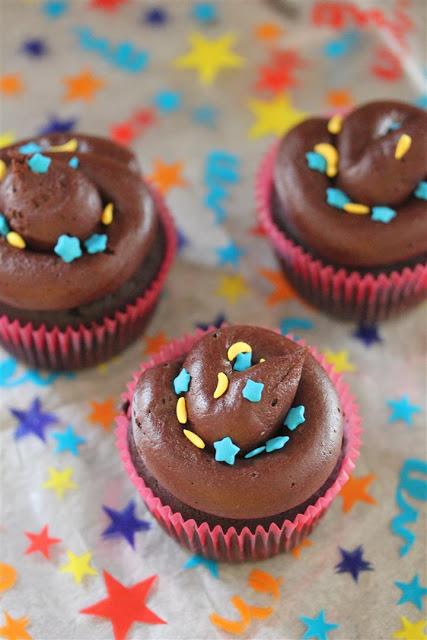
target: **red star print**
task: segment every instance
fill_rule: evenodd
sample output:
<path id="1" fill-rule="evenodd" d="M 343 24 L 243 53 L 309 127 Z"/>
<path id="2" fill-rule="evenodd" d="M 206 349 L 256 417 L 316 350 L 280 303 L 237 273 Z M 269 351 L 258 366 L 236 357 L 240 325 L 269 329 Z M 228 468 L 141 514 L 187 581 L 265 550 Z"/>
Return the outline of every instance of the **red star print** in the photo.
<path id="1" fill-rule="evenodd" d="M 26 555 L 31 553 L 38 552 L 42 553 L 45 558 L 48 559 L 50 558 L 50 547 L 55 544 L 57 544 L 63 540 L 56 538 L 50 538 L 48 534 L 48 525 L 45 525 L 39 534 L 28 532 L 24 532 L 30 541 L 30 545 L 28 547 L 25 551 Z"/>
<path id="2" fill-rule="evenodd" d="M 153 584 L 157 578 L 156 574 L 138 583 L 129 587 L 124 586 L 106 571 L 103 574 L 106 587 L 108 593 L 108 597 L 80 611 L 80 613 L 97 616 L 109 619 L 112 623 L 115 640 L 125 640 L 127 633 L 132 626 L 134 622 L 142 622 L 148 624 L 166 624 L 166 622 L 159 617 L 144 604 L 146 600 Z"/>
<path id="3" fill-rule="evenodd" d="M 135 124 L 139 126 L 144 128 L 149 126 L 155 123 L 156 119 L 156 113 L 154 109 L 150 108 L 141 109 L 134 113 L 133 118 Z"/>
<path id="4" fill-rule="evenodd" d="M 116 11 L 120 6 L 129 0 L 91 0 L 91 5 L 90 3 L 91 8 L 102 9 L 108 11 Z"/>
<path id="5" fill-rule="evenodd" d="M 260 67 L 256 87 L 257 90 L 267 90 L 275 94 L 280 93 L 289 88 L 297 85 L 297 81 L 295 77 L 295 71 L 305 65 L 303 61 L 297 52 L 291 49 L 273 51 L 270 58 L 269 65 Z"/>
<path id="6" fill-rule="evenodd" d="M 135 132 L 131 124 L 125 121 L 125 122 L 110 125 L 110 135 L 113 140 L 118 143 L 124 145 L 128 145 L 132 143 L 135 137 Z"/>

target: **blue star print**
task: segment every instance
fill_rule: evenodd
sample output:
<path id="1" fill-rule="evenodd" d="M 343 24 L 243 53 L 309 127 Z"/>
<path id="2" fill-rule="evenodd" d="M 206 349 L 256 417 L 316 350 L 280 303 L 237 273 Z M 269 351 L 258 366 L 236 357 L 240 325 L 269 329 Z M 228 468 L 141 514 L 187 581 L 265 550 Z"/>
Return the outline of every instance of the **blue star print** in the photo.
<path id="1" fill-rule="evenodd" d="M 203 556 L 194 555 L 187 560 L 183 566 L 184 569 L 191 569 L 201 565 L 207 568 L 211 575 L 215 578 L 219 577 L 218 565 L 215 560 L 202 557 Z"/>
<path id="2" fill-rule="evenodd" d="M 64 432 L 56 432 L 52 434 L 57 441 L 57 446 L 54 453 L 70 452 L 74 456 L 79 456 L 79 446 L 86 443 L 86 439 L 76 434 L 76 433 L 70 424 Z"/>
<path id="3" fill-rule="evenodd" d="M 232 241 L 224 247 L 218 248 L 217 247 L 216 251 L 218 258 L 218 264 L 221 266 L 228 264 L 236 268 L 238 268 L 240 261 L 241 256 L 243 256 L 245 252 L 241 249 Z"/>
<path id="4" fill-rule="evenodd" d="M 52 114 L 46 124 L 38 130 L 38 135 L 48 135 L 54 133 L 67 133 L 73 130 L 77 123 L 77 119 L 73 118 L 69 119 L 61 119 Z"/>
<path id="5" fill-rule="evenodd" d="M 55 19 L 60 17 L 66 13 L 69 7 L 68 0 L 46 0 L 42 6 L 42 11 L 48 18 Z"/>
<path id="6" fill-rule="evenodd" d="M 44 41 L 40 39 L 36 38 L 31 39 L 27 40 L 23 43 L 22 47 L 22 51 L 29 56 L 37 58 L 41 57 L 47 53 L 47 47 Z"/>
<path id="7" fill-rule="evenodd" d="M 226 320 L 226 316 L 222 313 L 220 313 L 210 322 L 206 323 L 202 322 L 196 323 L 196 327 L 202 330 L 206 330 L 211 326 L 213 326 L 219 329 Z"/>
<path id="8" fill-rule="evenodd" d="M 151 526 L 149 522 L 137 518 L 134 513 L 136 506 L 135 502 L 132 499 L 122 511 L 117 511 L 107 506 L 102 506 L 103 510 L 111 518 L 111 523 L 102 534 L 103 537 L 117 536 L 120 535 L 124 537 L 133 548 L 135 545 L 135 533 L 139 531 L 147 531 Z"/>
<path id="9" fill-rule="evenodd" d="M 162 91 L 157 93 L 154 99 L 154 103 L 161 113 L 168 113 L 176 111 L 181 107 L 182 98 L 180 92 L 166 91 Z"/>
<path id="10" fill-rule="evenodd" d="M 335 567 L 336 573 L 350 573 L 354 581 L 357 582 L 361 572 L 374 570 L 372 564 L 364 559 L 363 556 L 364 551 L 361 544 L 352 551 L 348 551 L 339 547 L 342 559 Z"/>
<path id="11" fill-rule="evenodd" d="M 404 603 L 409 602 L 415 605 L 419 610 L 423 610 L 423 602 L 422 598 L 427 596 L 427 588 L 420 585 L 419 580 L 418 574 L 413 577 L 411 581 L 407 583 L 398 581 L 395 582 L 395 585 L 400 589 L 402 593 L 400 598 L 397 604 L 399 605 Z"/>
<path id="12" fill-rule="evenodd" d="M 311 618 L 301 615 L 299 619 L 307 628 L 303 636 L 302 635 L 303 640 L 308 640 L 312 639 L 319 640 L 328 640 L 328 633 L 334 629 L 338 628 L 340 626 L 334 623 L 330 623 L 325 620 L 325 614 L 323 608 L 315 618 Z"/>
<path id="13" fill-rule="evenodd" d="M 235 445 L 230 437 L 226 437 L 221 440 L 214 442 L 215 454 L 215 460 L 219 462 L 225 462 L 230 465 L 234 465 L 236 456 L 240 449 L 239 447 Z"/>
<path id="14" fill-rule="evenodd" d="M 371 326 L 360 325 L 354 332 L 352 335 L 356 338 L 359 339 L 368 347 L 378 342 L 382 342 L 382 339 L 379 334 L 377 327 L 373 325 Z"/>
<path id="15" fill-rule="evenodd" d="M 147 10 L 144 14 L 144 22 L 151 25 L 156 26 L 160 26 L 166 23 L 168 18 L 165 10 L 159 7 L 154 7 Z"/>
<path id="16" fill-rule="evenodd" d="M 218 112 L 214 107 L 207 105 L 202 105 L 193 109 L 192 116 L 193 120 L 197 123 L 211 128 L 215 126 L 217 121 Z"/>
<path id="17" fill-rule="evenodd" d="M 32 434 L 36 436 L 45 443 L 45 429 L 51 425 L 56 424 L 58 421 L 57 417 L 53 414 L 42 412 L 40 398 L 35 398 L 27 411 L 15 409 L 10 410 L 13 416 L 19 420 L 19 425 L 15 432 L 14 437 L 15 439 L 19 439 L 28 435 Z"/>
<path id="18" fill-rule="evenodd" d="M 421 407 L 415 404 L 411 404 L 407 395 L 403 395 L 397 400 L 388 400 L 387 404 L 392 410 L 388 420 L 389 423 L 397 422 L 398 421 L 402 421 L 409 425 L 413 425 L 413 414 L 421 413 Z"/>
<path id="19" fill-rule="evenodd" d="M 215 5 L 211 3 L 205 2 L 195 4 L 192 8 L 192 15 L 195 20 L 202 24 L 208 24 L 217 21 L 217 9 Z"/>

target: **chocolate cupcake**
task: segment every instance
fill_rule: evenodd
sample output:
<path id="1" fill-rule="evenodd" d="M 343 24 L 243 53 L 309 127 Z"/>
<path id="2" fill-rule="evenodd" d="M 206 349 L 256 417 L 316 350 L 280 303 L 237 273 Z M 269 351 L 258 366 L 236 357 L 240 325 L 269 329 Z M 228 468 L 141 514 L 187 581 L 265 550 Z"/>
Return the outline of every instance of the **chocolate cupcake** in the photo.
<path id="1" fill-rule="evenodd" d="M 168 346 L 136 375 L 125 396 L 124 414 L 118 420 L 118 443 L 125 466 L 152 513 L 170 534 L 194 552 L 220 559 L 235 561 L 264 558 L 294 547 L 310 532 L 345 482 L 357 456 L 359 443 L 359 420 L 352 400 L 340 379 L 322 366 L 316 353 L 270 330 L 245 326 L 232 326 L 182 339 Z"/>
<path id="2" fill-rule="evenodd" d="M 71 369 L 93 365 L 110 357 L 125 347 L 142 331 L 154 308 L 175 250 L 175 234 L 170 215 L 160 197 L 142 180 L 134 153 L 108 140 L 87 135 L 76 135 L 72 138 L 59 134 L 19 142 L 0 151 L 0 341 L 5 348 L 31 365 L 59 369 Z"/>
<path id="3" fill-rule="evenodd" d="M 370 323 L 399 312 L 425 298 L 427 294 L 427 116 L 424 111 L 408 104 L 391 101 L 367 103 L 343 117 L 336 115 L 330 119 L 310 118 L 292 129 L 266 157 L 260 169 L 257 182 L 257 199 L 261 221 L 274 247 L 285 272 L 298 291 L 310 302 L 333 314 Z"/>

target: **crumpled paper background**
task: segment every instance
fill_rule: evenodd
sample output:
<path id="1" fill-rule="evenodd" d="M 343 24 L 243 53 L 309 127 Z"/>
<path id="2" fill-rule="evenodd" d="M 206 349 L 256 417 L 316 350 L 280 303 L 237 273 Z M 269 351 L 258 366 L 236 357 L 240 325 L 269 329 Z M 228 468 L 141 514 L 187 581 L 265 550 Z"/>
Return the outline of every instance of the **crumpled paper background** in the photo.
<path id="1" fill-rule="evenodd" d="M 426 511 L 424 502 L 408 499 L 419 512 L 418 522 L 406 525 L 417 537 L 406 557 L 398 554 L 404 541 L 390 530 L 391 519 L 399 513 L 394 499 L 401 467 L 408 458 L 425 459 L 426 306 L 377 328 L 380 340 L 368 345 L 353 335 L 356 327 L 325 317 L 299 300 L 281 280 L 266 240 L 250 230 L 255 226 L 253 183 L 256 166 L 275 135 L 247 136 L 256 119 L 249 106 L 251 99 L 270 103 L 275 94 L 256 87 L 260 67 L 269 65 L 271 49 L 290 49 L 297 52 L 305 64 L 291 72 L 297 83 L 285 83 L 278 95 L 288 95 L 293 109 L 307 113 L 331 113 L 368 99 L 392 97 L 426 105 L 425 66 L 426 5 L 423 1 L 356 3 L 362 12 L 377 8 L 392 20 L 398 7 L 414 22 L 402 44 L 388 30 L 357 23 L 350 13 L 337 28 L 312 22 L 316 2 L 259 2 L 243 0 L 202 4 L 213 6 L 217 18 L 211 23 L 189 2 L 74 0 L 55 2 L 66 8 L 56 16 L 53 2 L 1 0 L 1 142 L 13 133 L 20 138 L 34 135 L 54 119 L 76 121 L 76 130 L 103 135 L 117 135 L 139 110 L 152 108 L 156 121 L 133 132 L 132 145 L 147 176 L 155 173 L 155 161 L 181 164 L 183 182 L 166 193 L 183 241 L 161 303 L 145 337 L 110 364 L 69 377 L 34 376 L 0 349 L 1 499 L 0 560 L 15 567 L 17 584 L 2 594 L 2 609 L 14 618 L 29 617 L 28 633 L 39 640 L 112 638 L 110 621 L 79 614 L 79 610 L 105 597 L 104 569 L 128 586 L 157 573 L 158 585 L 146 602 L 168 625 L 134 625 L 128 638 L 230 638 L 208 620 L 213 611 L 228 619 L 239 619 L 229 600 L 238 593 L 247 603 L 274 607 L 274 613 L 265 620 L 253 620 L 243 634 L 243 638 L 301 638 L 307 629 L 299 617 L 313 618 L 324 608 L 326 620 L 340 626 L 328 632 L 331 639 L 386 639 L 402 627 L 401 615 L 414 626 L 424 615 L 413 603 L 396 604 L 402 594 L 394 581 L 409 582 L 416 573 L 426 586 Z M 376 476 L 366 490 L 376 503 L 357 501 L 345 514 L 341 496 L 298 556 L 282 556 L 254 565 L 220 565 L 218 579 L 204 565 L 185 570 L 189 555 L 156 526 L 124 473 L 115 448 L 112 425 L 89 420 L 95 402 L 118 401 L 122 389 L 142 358 L 164 341 L 194 330 L 197 323 L 208 323 L 224 313 L 228 321 L 260 324 L 292 331 L 324 351 L 347 353 L 337 359 L 360 405 L 364 428 L 363 447 L 354 477 Z M 196 70 L 178 70 L 171 62 L 189 51 L 188 37 L 195 30 L 210 40 L 232 32 L 237 38 L 231 49 L 244 58 L 243 67 L 222 70 L 209 87 L 200 84 Z M 204 181 L 207 156 L 216 149 L 236 156 L 238 176 L 225 184 L 229 198 L 223 200 L 227 220 L 217 225 L 214 211 L 204 201 L 211 186 Z M 75 27 L 85 27 L 114 45 L 125 40 L 150 54 L 146 68 L 133 73 L 94 51 L 80 48 Z M 101 505 L 121 511 L 133 497 L 137 501 L 136 515 L 153 523 L 149 531 L 137 533 L 134 550 L 122 537 L 106 539 L 101 536 L 110 523 Z M 27 410 L 35 397 L 41 398 L 42 410 L 55 414 L 59 423 L 46 430 L 46 444 L 32 435 L 15 440 L 17 422 L 10 409 Z M 65 79 L 86 69 L 104 83 L 88 100 L 67 100 Z M 86 576 L 80 585 L 58 569 L 67 562 L 67 549 L 78 555 L 90 551 L 97 576 Z M 339 548 L 353 550 L 360 545 L 373 570 L 361 572 L 357 581 L 335 569 L 341 558 Z M 38 554 L 23 555 L 29 543 L 23 531 L 38 532 L 49 523 L 49 534 L 63 540 L 52 548 L 51 561 Z M 278 602 L 248 587 L 248 575 L 255 567 L 283 580 Z M 77 487 L 61 499 L 44 487 L 50 466 L 60 470 L 71 467 Z M 56 453 L 53 434 L 69 425 L 85 440 L 78 457 Z M 387 402 L 405 396 L 423 410 L 413 415 L 413 424 L 389 421 L 392 411 Z M 388 63 L 378 59 L 378 48 L 386 46 L 398 54 L 402 68 L 387 78 L 371 69 Z M 157 95 L 163 91 L 179 94 L 179 108 L 167 110 Z M 29 55 L 28 41 L 40 40 L 47 50 L 41 55 Z M 193 112 L 202 106 L 215 109 L 210 123 Z M 276 37 L 261 37 L 264 23 L 276 26 Z M 147 19 L 147 11 L 155 7 L 165 19 Z M 416 638 L 415 626 L 397 637 Z M 334 3 L 343 16 L 350 3 Z"/>

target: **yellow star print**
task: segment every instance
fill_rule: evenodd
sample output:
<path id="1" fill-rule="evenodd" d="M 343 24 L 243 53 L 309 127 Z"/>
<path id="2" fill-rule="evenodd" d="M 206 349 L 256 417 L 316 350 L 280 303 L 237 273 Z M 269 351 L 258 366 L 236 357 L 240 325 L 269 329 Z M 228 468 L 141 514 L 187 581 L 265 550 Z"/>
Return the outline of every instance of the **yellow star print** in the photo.
<path id="1" fill-rule="evenodd" d="M 68 573 L 72 574 L 74 579 L 77 584 L 81 583 L 83 578 L 87 575 L 98 575 L 98 574 L 94 567 L 89 564 L 93 555 L 89 552 L 83 554 L 79 556 L 70 551 L 67 551 L 68 563 L 60 567 L 60 573 Z"/>
<path id="2" fill-rule="evenodd" d="M 16 139 L 16 135 L 11 131 L 5 131 L 7 132 L 0 133 L 0 149 L 10 145 L 14 143 Z"/>
<path id="3" fill-rule="evenodd" d="M 403 615 L 400 618 L 402 624 L 402 628 L 397 631 L 393 633 L 393 637 L 397 638 L 401 638 L 405 640 L 427 640 L 427 635 L 423 632 L 427 624 L 427 620 L 421 620 L 413 623 Z"/>
<path id="4" fill-rule="evenodd" d="M 72 480 L 73 469 L 69 467 L 61 471 L 58 470 L 50 466 L 48 470 L 49 474 L 49 478 L 42 486 L 47 489 L 52 489 L 56 494 L 59 498 L 63 498 L 65 491 L 75 489 L 79 486 Z"/>
<path id="5" fill-rule="evenodd" d="M 188 53 L 177 58 L 174 63 L 177 68 L 184 69 L 194 69 L 198 70 L 200 82 L 205 85 L 211 84 L 222 69 L 241 67 L 244 63 L 244 59 L 240 56 L 230 50 L 236 39 L 233 34 L 228 34 L 216 39 L 206 39 L 199 33 L 190 34 L 189 40 L 192 48 Z"/>
<path id="6" fill-rule="evenodd" d="M 289 129 L 303 120 L 306 114 L 294 108 L 291 104 L 288 97 L 284 95 L 280 95 L 269 100 L 250 99 L 248 105 L 256 120 L 249 132 L 249 138 L 259 138 L 271 134 L 278 136 L 282 135 Z"/>
<path id="7" fill-rule="evenodd" d="M 346 372 L 354 372 L 356 369 L 355 365 L 349 361 L 349 355 L 347 350 L 340 351 L 334 352 L 327 349 L 324 353 L 325 358 L 328 363 L 334 366 L 335 371 L 339 373 Z"/>
<path id="8" fill-rule="evenodd" d="M 236 303 L 238 299 L 249 291 L 244 279 L 239 275 L 225 275 L 220 277 L 219 285 L 216 291 L 216 294 L 228 300 L 228 302 L 232 304 Z"/>

